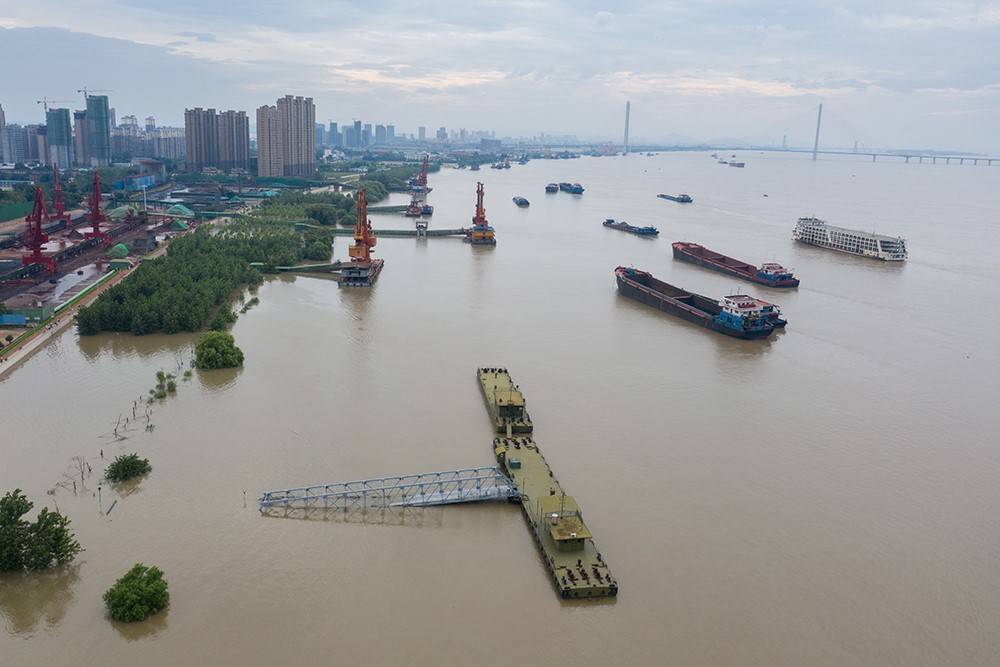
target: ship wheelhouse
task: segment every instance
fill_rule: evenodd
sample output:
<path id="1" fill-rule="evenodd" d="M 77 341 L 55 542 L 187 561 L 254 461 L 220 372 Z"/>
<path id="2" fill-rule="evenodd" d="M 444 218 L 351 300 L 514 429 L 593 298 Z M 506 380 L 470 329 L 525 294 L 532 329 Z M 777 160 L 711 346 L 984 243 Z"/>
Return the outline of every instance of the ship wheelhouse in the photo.
<path id="1" fill-rule="evenodd" d="M 724 296 L 720 302 L 721 311 L 717 317 L 720 323 L 731 328 L 756 330 L 770 327 L 768 320 L 769 313 L 773 311 L 773 304 L 767 303 L 748 295 L 739 294 L 735 295 Z"/>

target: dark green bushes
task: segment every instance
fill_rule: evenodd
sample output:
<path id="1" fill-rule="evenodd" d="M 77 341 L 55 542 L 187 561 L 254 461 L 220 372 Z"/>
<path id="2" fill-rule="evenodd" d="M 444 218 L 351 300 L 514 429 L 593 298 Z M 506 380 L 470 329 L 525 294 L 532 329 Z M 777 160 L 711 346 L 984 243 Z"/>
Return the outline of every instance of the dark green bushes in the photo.
<path id="1" fill-rule="evenodd" d="M 142 563 L 138 563 L 105 592 L 103 598 L 111 617 L 115 620 L 125 622 L 134 622 L 143 620 L 165 608 L 169 602 L 168 584 L 163 577 L 163 572 L 157 567 L 146 567 Z"/>
<path id="2" fill-rule="evenodd" d="M 207 370 L 236 367 L 242 365 L 244 358 L 242 351 L 236 346 L 233 336 L 227 333 L 213 331 L 202 335 L 196 346 L 196 364 L 198 368 Z"/>
<path id="3" fill-rule="evenodd" d="M 142 459 L 135 453 L 117 456 L 107 468 L 105 472 L 105 478 L 110 481 L 117 482 L 125 481 L 132 478 L 149 473 L 152 468 L 147 459 Z"/>

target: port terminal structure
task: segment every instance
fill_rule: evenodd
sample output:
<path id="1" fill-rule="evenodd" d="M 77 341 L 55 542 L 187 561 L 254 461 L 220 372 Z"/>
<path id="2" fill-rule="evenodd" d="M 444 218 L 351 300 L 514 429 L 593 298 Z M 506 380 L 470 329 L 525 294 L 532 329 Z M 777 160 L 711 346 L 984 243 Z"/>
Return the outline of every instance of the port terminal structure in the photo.
<path id="1" fill-rule="evenodd" d="M 504 368 L 477 368 L 477 378 L 495 434 L 492 444 L 496 465 L 292 488 L 265 492 L 258 501 L 260 511 L 264 516 L 297 517 L 316 511 L 364 512 L 370 509 L 409 508 L 476 502 L 500 501 L 519 504 L 556 590 L 563 599 L 617 597 L 619 587 L 593 540 L 577 500 L 565 492 L 532 437 L 533 425 L 528 415 L 523 394 Z"/>
<path id="2" fill-rule="evenodd" d="M 495 230 L 489 223 L 486 217 L 484 203 L 484 184 L 481 182 L 477 182 L 477 201 L 475 214 L 472 220 L 473 226 L 468 231 L 466 235 L 466 241 L 474 245 L 496 245 Z"/>

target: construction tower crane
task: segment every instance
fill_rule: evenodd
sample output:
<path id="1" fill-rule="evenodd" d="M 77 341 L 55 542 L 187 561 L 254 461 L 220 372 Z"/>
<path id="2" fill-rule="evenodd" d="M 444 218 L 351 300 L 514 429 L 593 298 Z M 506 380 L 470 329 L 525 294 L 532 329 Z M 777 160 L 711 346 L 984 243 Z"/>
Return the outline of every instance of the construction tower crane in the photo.
<path id="1" fill-rule="evenodd" d="M 70 104 L 74 102 L 74 100 L 53 100 L 43 96 L 41 100 L 36 101 L 37 104 L 42 104 L 43 108 L 46 113 L 49 109 L 48 104 Z"/>
<path id="2" fill-rule="evenodd" d="M 26 232 L 24 238 L 24 244 L 30 252 L 22 256 L 22 266 L 30 266 L 36 264 L 41 264 L 50 272 L 56 272 L 56 263 L 52 257 L 43 255 L 42 251 L 49 238 L 42 227 L 49 222 L 44 199 L 44 195 L 40 187 L 35 186 L 35 197 L 33 209 L 25 219 L 26 223 Z"/>
<path id="3" fill-rule="evenodd" d="M 90 93 L 99 92 L 114 92 L 110 89 L 88 89 L 85 85 L 82 89 L 78 89 L 76 92 L 85 94 L 84 95 L 85 102 Z"/>

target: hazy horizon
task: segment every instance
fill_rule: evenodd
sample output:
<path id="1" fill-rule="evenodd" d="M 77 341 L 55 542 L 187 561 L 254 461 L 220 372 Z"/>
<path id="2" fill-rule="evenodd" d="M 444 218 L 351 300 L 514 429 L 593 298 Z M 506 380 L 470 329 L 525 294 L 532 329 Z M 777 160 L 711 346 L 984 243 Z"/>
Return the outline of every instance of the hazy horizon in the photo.
<path id="1" fill-rule="evenodd" d="M 1000 154 L 1000 2 L 971 2 L 847 2 L 789 6 L 779 2 L 641 3 L 486 2 L 476 7 L 444 0 L 417 10 L 402 2 L 284 4 L 267 0 L 245 2 L 240 9 L 185 0 L 169 3 L 103 0 L 74 4 L 59 0 L 44 0 L 0 8 L 0 43 L 9 62 L 22 53 L 31 67 L 7 67 L 0 71 L 0 100 L 9 122 L 43 122 L 40 98 L 76 101 L 58 106 L 81 108 L 80 88 L 106 89 L 118 115 L 155 116 L 159 125 L 183 125 L 183 109 L 197 106 L 248 111 L 286 94 L 312 96 L 317 105 L 317 121 L 394 123 L 398 133 L 412 133 L 423 124 L 431 137 L 438 127 L 494 130 L 498 136 L 530 137 L 540 133 L 576 135 L 580 140 L 621 142 L 625 100 L 632 100 L 632 141 L 663 143 L 741 143 L 811 145 L 817 104 L 824 103 L 823 146 L 907 147 Z"/>

